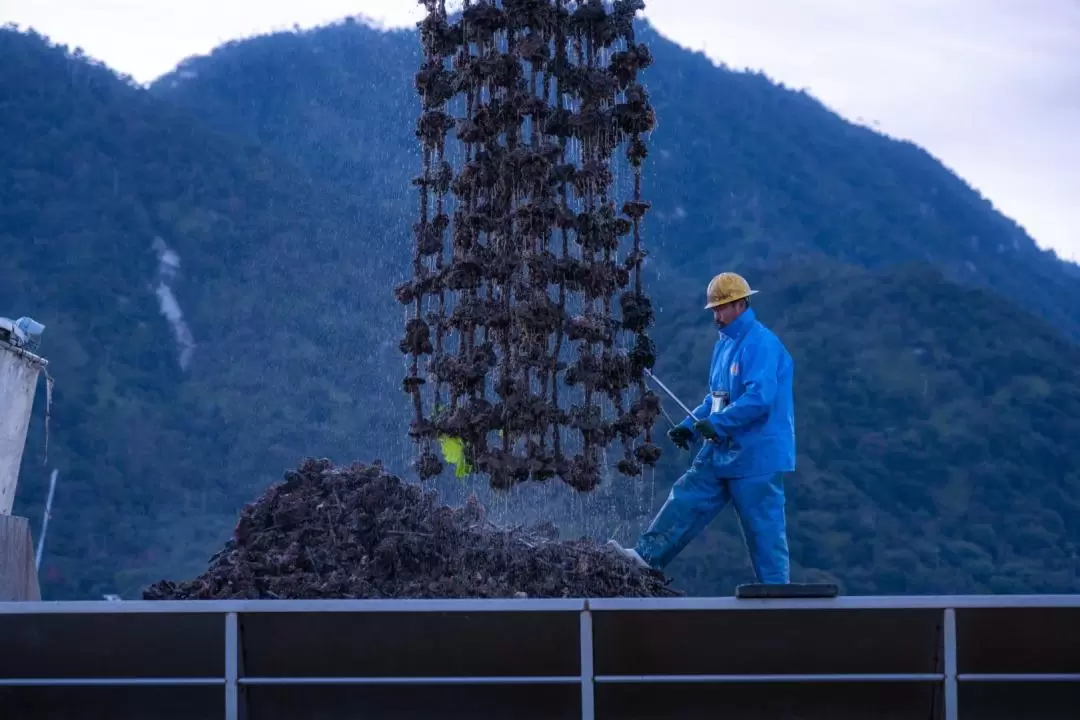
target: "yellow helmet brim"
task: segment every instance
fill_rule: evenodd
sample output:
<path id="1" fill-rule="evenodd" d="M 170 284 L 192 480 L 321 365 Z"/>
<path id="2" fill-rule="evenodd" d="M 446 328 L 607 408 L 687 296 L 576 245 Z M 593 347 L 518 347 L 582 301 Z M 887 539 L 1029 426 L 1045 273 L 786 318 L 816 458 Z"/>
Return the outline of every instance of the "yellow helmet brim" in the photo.
<path id="1" fill-rule="evenodd" d="M 760 291 L 755 290 L 751 290 L 748 292 L 743 294 L 739 294 L 730 298 L 726 298 L 722 300 L 716 300 L 708 303 L 704 308 L 706 310 L 711 310 L 722 305 L 733 303 L 756 294 Z"/>

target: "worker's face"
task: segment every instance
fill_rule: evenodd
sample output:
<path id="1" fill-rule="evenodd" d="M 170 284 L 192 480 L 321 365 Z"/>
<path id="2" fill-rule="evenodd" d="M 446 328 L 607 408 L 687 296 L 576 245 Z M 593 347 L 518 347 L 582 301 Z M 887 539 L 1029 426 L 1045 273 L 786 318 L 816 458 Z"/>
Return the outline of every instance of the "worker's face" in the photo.
<path id="1" fill-rule="evenodd" d="M 737 318 L 742 312 L 745 306 L 744 302 L 740 300 L 735 302 L 729 303 L 713 308 L 713 312 L 714 320 L 718 328 L 722 329 L 727 326 Z"/>

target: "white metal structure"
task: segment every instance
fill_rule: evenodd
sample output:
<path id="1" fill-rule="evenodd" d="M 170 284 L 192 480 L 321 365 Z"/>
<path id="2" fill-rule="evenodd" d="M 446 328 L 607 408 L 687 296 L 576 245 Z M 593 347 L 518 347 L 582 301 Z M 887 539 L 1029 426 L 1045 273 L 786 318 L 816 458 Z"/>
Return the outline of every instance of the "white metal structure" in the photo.
<path id="1" fill-rule="evenodd" d="M 40 571 L 40 569 L 48 527 L 48 523 L 51 517 L 54 498 L 58 475 L 58 470 L 54 469 L 51 474 L 50 479 L 50 484 L 42 519 L 42 523 L 35 556 L 35 570 Z"/>
<path id="2" fill-rule="evenodd" d="M 824 600 L 738 600 L 733 598 L 552 600 L 383 600 L 0 603 L 0 706 L 4 720 L 68 718 L 223 720 L 446 718 L 582 719 L 637 718 L 963 719 L 1080 718 L 1080 595 L 1044 596 L 842 597 Z"/>
<path id="3" fill-rule="evenodd" d="M 0 339 L 0 515 L 11 515 L 39 374 L 47 365 L 46 361 L 23 348 Z M 18 337 L 0 332 L 0 338 L 5 337 L 13 341 Z"/>

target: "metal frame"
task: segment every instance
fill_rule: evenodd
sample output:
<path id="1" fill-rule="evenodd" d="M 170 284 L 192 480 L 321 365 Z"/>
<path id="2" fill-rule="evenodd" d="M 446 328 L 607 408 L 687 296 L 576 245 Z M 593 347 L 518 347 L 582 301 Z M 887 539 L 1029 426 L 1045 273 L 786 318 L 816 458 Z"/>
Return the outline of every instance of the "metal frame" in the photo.
<path id="1" fill-rule="evenodd" d="M 0 687 L 113 686 L 224 686 L 223 719 L 245 720 L 245 688 L 272 685 L 528 685 L 549 684 L 580 685 L 582 720 L 595 720 L 595 685 L 610 684 L 721 683 L 807 683 L 866 682 L 933 683 L 942 689 L 944 720 L 961 719 L 958 696 L 961 683 L 1080 682 L 1080 673 L 1035 673 L 975 674 L 958 672 L 957 611 L 976 609 L 1080 609 L 1080 595 L 841 597 L 830 599 L 737 599 L 733 598 L 509 600 L 273 600 L 116 602 L 89 601 L 0 603 L 0 615 L 61 615 L 214 614 L 222 616 L 224 663 L 223 677 L 151 678 L 0 678 Z M 941 610 L 940 673 L 657 675 L 596 675 L 594 663 L 594 616 L 632 611 L 729 613 L 753 610 L 805 610 L 841 612 L 855 610 L 913 610 Z M 240 616 L 264 613 L 492 613 L 525 611 L 578 613 L 580 634 L 580 675 L 565 676 L 407 677 L 249 677 L 244 670 L 244 644 Z"/>

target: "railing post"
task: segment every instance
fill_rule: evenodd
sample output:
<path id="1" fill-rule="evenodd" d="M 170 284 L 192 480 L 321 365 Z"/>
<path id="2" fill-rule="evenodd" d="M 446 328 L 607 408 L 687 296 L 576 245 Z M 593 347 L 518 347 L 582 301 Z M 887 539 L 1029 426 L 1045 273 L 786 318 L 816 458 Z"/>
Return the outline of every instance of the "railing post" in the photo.
<path id="1" fill-rule="evenodd" d="M 591 612 L 587 604 L 580 616 L 580 656 L 582 720 L 594 720 L 595 716 L 593 645 L 593 633 Z"/>
<path id="2" fill-rule="evenodd" d="M 225 618 L 225 720 L 241 720 L 241 704 L 239 684 L 240 648 L 240 636 L 237 612 L 227 612 Z"/>
<path id="3" fill-rule="evenodd" d="M 943 651 L 944 665 L 944 712 L 945 720 L 958 720 L 957 650 L 957 641 L 955 609 L 947 607 L 944 611 L 943 639 L 944 645 Z"/>

